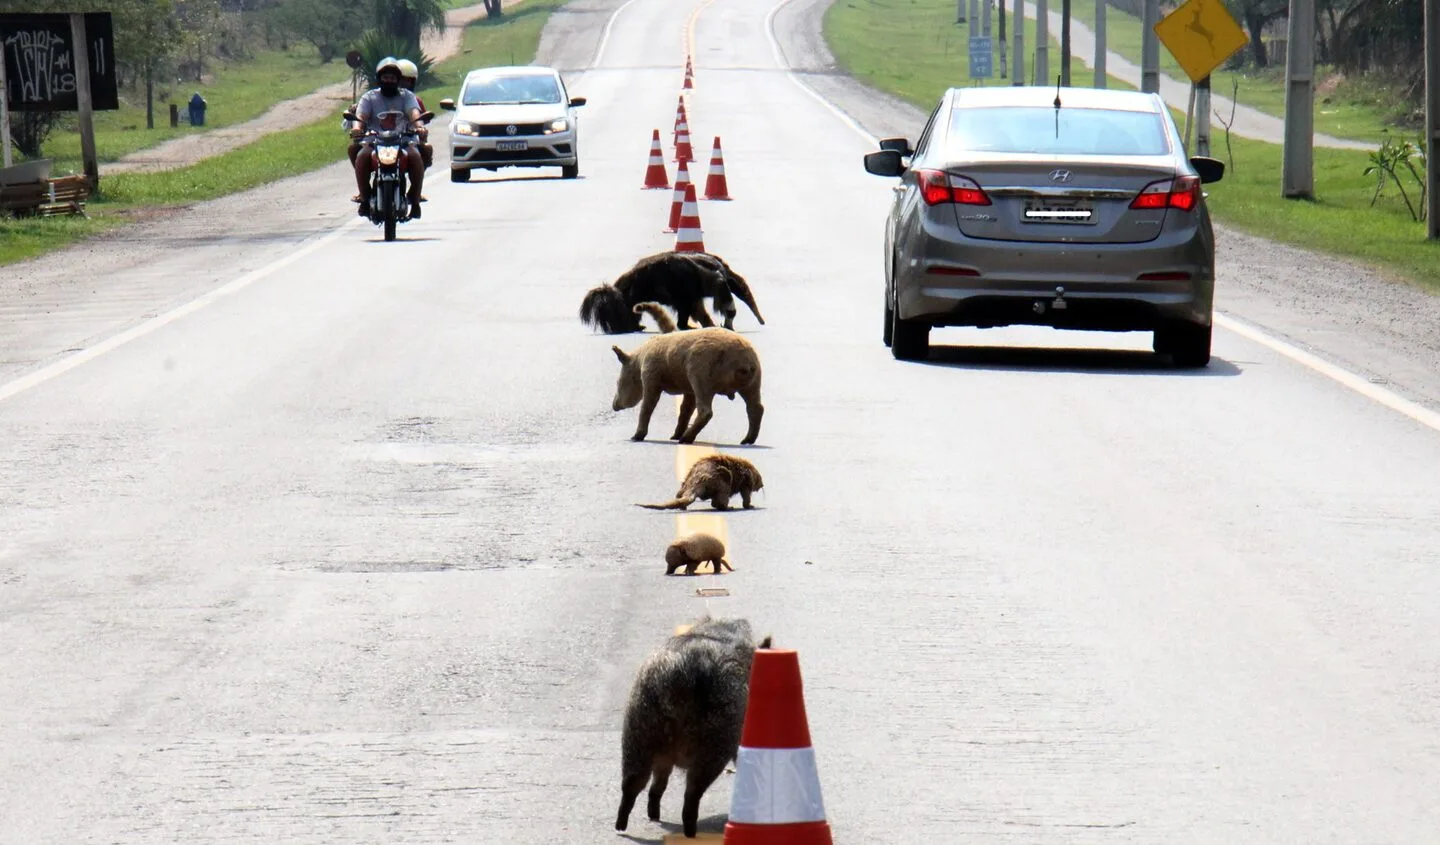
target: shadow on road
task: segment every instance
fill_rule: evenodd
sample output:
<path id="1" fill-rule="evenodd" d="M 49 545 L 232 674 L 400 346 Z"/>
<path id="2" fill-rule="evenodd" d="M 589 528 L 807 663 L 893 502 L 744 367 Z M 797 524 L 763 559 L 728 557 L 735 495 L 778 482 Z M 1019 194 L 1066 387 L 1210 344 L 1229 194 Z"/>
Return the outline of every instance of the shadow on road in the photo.
<path id="1" fill-rule="evenodd" d="M 1016 347 L 931 345 L 929 359 L 917 363 L 930 366 L 1007 371 L 1044 370 L 1054 372 L 1095 373 L 1113 372 L 1137 375 L 1155 375 L 1189 377 L 1223 377 L 1240 375 L 1243 371 L 1232 362 L 1212 356 L 1208 367 L 1191 369 L 1172 366 L 1168 357 L 1147 351 L 1082 348 L 1026 348 Z"/>
<path id="2" fill-rule="evenodd" d="M 758 444 L 743 445 L 731 442 L 722 443 L 697 440 L 691 445 L 699 447 L 723 448 L 729 450 L 769 450 L 774 447 Z M 680 445 L 677 440 L 672 440 L 668 436 L 659 437 L 652 434 L 642 441 L 633 441 L 627 437 L 625 442 L 647 445 L 654 445 L 673 446 Z M 673 421 L 671 426 L 673 430 Z"/>
<path id="3" fill-rule="evenodd" d="M 728 814 L 714 814 L 697 820 L 697 833 L 706 833 L 723 834 L 725 825 L 728 820 Z M 617 838 L 644 845 L 663 845 L 665 836 L 655 837 L 647 837 L 629 833 L 617 834 Z M 657 824 L 666 831 L 666 835 L 672 834 L 683 835 L 683 826 L 679 823 L 662 821 Z M 630 823 L 632 827 L 639 821 L 649 824 L 654 824 L 645 820 L 643 810 L 637 810 Z"/>
<path id="4" fill-rule="evenodd" d="M 586 177 L 582 174 L 573 179 L 566 180 L 562 175 L 513 174 L 501 175 L 497 174 L 493 175 L 480 176 L 479 172 L 472 171 L 472 178 L 467 182 L 456 183 L 462 186 L 467 185 L 478 185 L 522 181 L 583 181 Z"/>

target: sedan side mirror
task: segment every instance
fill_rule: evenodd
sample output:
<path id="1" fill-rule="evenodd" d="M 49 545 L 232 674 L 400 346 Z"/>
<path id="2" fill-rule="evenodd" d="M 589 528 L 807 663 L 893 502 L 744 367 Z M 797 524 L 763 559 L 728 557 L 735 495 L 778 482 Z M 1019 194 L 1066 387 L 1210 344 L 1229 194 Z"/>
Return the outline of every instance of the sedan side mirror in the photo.
<path id="1" fill-rule="evenodd" d="M 1192 156 L 1189 160 L 1199 176 L 1203 185 L 1220 181 L 1223 177 L 1225 169 L 1224 162 L 1211 157 L 1201 156 Z"/>
<path id="2" fill-rule="evenodd" d="M 455 110 L 455 104 L 453 99 L 446 98 L 441 100 L 439 104 L 442 110 L 446 110 L 451 111 Z"/>
<path id="3" fill-rule="evenodd" d="M 886 149 L 864 155 L 864 166 L 866 171 L 874 175 L 892 177 L 900 177 L 905 171 L 901 153 L 892 149 Z"/>
<path id="4" fill-rule="evenodd" d="M 912 156 L 914 151 L 910 146 L 906 138 L 894 138 L 884 139 L 879 142 L 879 148 L 882 150 L 892 150 L 899 153 L 903 156 Z"/>
<path id="5" fill-rule="evenodd" d="M 584 106 L 587 101 L 586 97 L 581 96 L 581 97 L 570 98 L 569 105 L 573 107 L 577 107 Z"/>

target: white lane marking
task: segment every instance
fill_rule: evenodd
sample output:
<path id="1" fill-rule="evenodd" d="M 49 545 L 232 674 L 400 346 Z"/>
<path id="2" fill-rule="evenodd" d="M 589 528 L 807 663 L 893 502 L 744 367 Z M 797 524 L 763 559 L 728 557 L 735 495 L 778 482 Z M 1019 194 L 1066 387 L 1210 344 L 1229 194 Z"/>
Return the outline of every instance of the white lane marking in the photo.
<path id="1" fill-rule="evenodd" d="M 1440 414 L 1373 383 L 1361 376 L 1326 361 L 1293 345 L 1270 336 L 1260 330 L 1217 312 L 1215 322 L 1228 330 L 1254 341 L 1341 384 L 1362 395 L 1396 411 L 1436 431 L 1440 431 Z"/>
<path id="2" fill-rule="evenodd" d="M 254 270 L 170 311 L 152 318 L 101 342 L 0 386 L 0 403 L 30 388 L 40 385 L 125 344 L 145 336 L 226 296 L 233 294 L 306 256 L 348 232 L 351 228 L 370 221 L 357 217 L 277 260 Z"/>
<path id="3" fill-rule="evenodd" d="M 622 13 L 638 0 L 628 0 L 613 12 L 607 21 L 595 54 L 590 64 L 591 69 L 598 68 L 611 35 L 613 26 Z"/>
<path id="4" fill-rule="evenodd" d="M 1331 363 L 1217 311 L 1214 315 L 1215 324 L 1272 350 L 1314 371 L 1435 431 L 1440 431 L 1440 414 L 1373 383 L 1363 377 Z M 870 144 L 878 146 L 879 139 L 865 130 L 848 115 L 798 78 L 791 67 L 785 62 L 774 28 L 775 15 L 793 0 L 781 0 L 766 17 L 765 27 L 777 65 L 786 72 L 786 77 L 819 102 Z"/>

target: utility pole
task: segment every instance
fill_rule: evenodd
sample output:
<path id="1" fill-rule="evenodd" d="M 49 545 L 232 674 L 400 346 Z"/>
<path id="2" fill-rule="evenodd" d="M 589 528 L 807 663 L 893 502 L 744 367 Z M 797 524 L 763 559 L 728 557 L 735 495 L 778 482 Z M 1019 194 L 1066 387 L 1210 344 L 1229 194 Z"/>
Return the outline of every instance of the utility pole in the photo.
<path id="1" fill-rule="evenodd" d="M 1284 128 L 1282 156 L 1282 197 L 1314 198 L 1313 154 L 1314 60 L 1314 0 L 1289 0 Z"/>
<path id="2" fill-rule="evenodd" d="M 982 19 L 981 35 L 988 38 L 991 34 L 991 10 L 992 0 L 978 0 L 982 5 L 981 21 Z"/>
<path id="3" fill-rule="evenodd" d="M 980 0 L 969 0 L 969 34 L 972 36 L 977 35 L 976 26 L 980 18 L 979 7 Z"/>
<path id="4" fill-rule="evenodd" d="M 1061 43 L 1061 86 L 1070 88 L 1071 82 L 1071 41 L 1070 36 L 1071 26 L 1071 0 L 1062 0 Z"/>
<path id="5" fill-rule="evenodd" d="M 1003 79 L 1007 77 L 1007 20 L 1005 0 L 997 0 L 996 10 L 998 15 L 998 36 L 997 40 L 999 52 L 1000 68 L 1000 77 Z"/>
<path id="6" fill-rule="evenodd" d="M 1426 176 L 1428 184 L 1427 207 L 1427 236 L 1429 240 L 1440 240 L 1440 160 L 1436 160 L 1440 153 L 1440 43 L 1440 0 L 1425 0 L 1425 22 L 1424 27 L 1426 74 Z"/>
<path id="7" fill-rule="evenodd" d="M 1026 75 L 1025 71 L 1024 32 L 1024 6 L 1025 0 L 1014 0 L 1012 9 L 1012 13 L 1014 33 L 1013 38 L 1014 72 L 1012 78 L 1012 84 L 1016 86 L 1024 86 Z"/>
<path id="8" fill-rule="evenodd" d="M 13 164 L 10 126 L 10 116 L 8 106 L 8 84 L 5 73 L 5 59 L 3 41 L 0 41 L 0 136 L 3 136 L 3 166 L 8 168 Z"/>
<path id="9" fill-rule="evenodd" d="M 1159 0 L 1144 0 L 1142 23 L 1142 68 L 1141 91 L 1148 93 L 1159 93 L 1159 40 L 1154 28 L 1159 20 Z"/>
<path id="10" fill-rule="evenodd" d="M 967 3 L 970 0 L 957 0 L 957 12 L 956 24 L 963 24 L 967 23 Z"/>
<path id="11" fill-rule="evenodd" d="M 1034 76 L 1036 84 L 1048 86 L 1050 81 L 1048 69 L 1048 0 L 1036 0 L 1037 12 L 1035 66 Z"/>
<path id="12" fill-rule="evenodd" d="M 1107 40 L 1106 25 L 1106 8 L 1109 0 L 1096 0 L 1096 14 L 1094 67 L 1094 87 L 1102 89 L 1107 87 L 1108 80 L 1106 65 Z"/>
<path id="13" fill-rule="evenodd" d="M 76 82 L 77 102 L 84 172 L 92 190 L 97 188 L 99 179 L 98 164 L 93 125 L 93 114 L 90 81 L 89 42 L 87 38 L 84 13 L 70 13 L 72 40 L 72 52 Z"/>

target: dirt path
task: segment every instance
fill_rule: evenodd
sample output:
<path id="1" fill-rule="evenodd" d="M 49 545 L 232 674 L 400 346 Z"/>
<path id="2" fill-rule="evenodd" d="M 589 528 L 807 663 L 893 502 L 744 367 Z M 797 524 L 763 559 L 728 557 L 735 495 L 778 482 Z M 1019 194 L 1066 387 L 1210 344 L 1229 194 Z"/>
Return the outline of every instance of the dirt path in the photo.
<path id="1" fill-rule="evenodd" d="M 255 119 L 230 126 L 176 138 L 153 147 L 137 151 L 115 162 L 100 164 L 100 176 L 124 173 L 151 173 L 181 168 L 236 149 L 265 135 L 293 128 L 334 114 L 338 133 L 340 111 L 353 102 L 351 84 L 347 82 L 324 87 L 301 97 L 280 102 Z M 443 34 L 427 29 L 422 36 L 422 49 L 438 63 L 460 52 L 466 25 L 485 15 L 484 4 L 476 4 L 447 12 L 447 27 Z M 503 8 L 513 7 L 521 0 L 503 0 Z"/>

